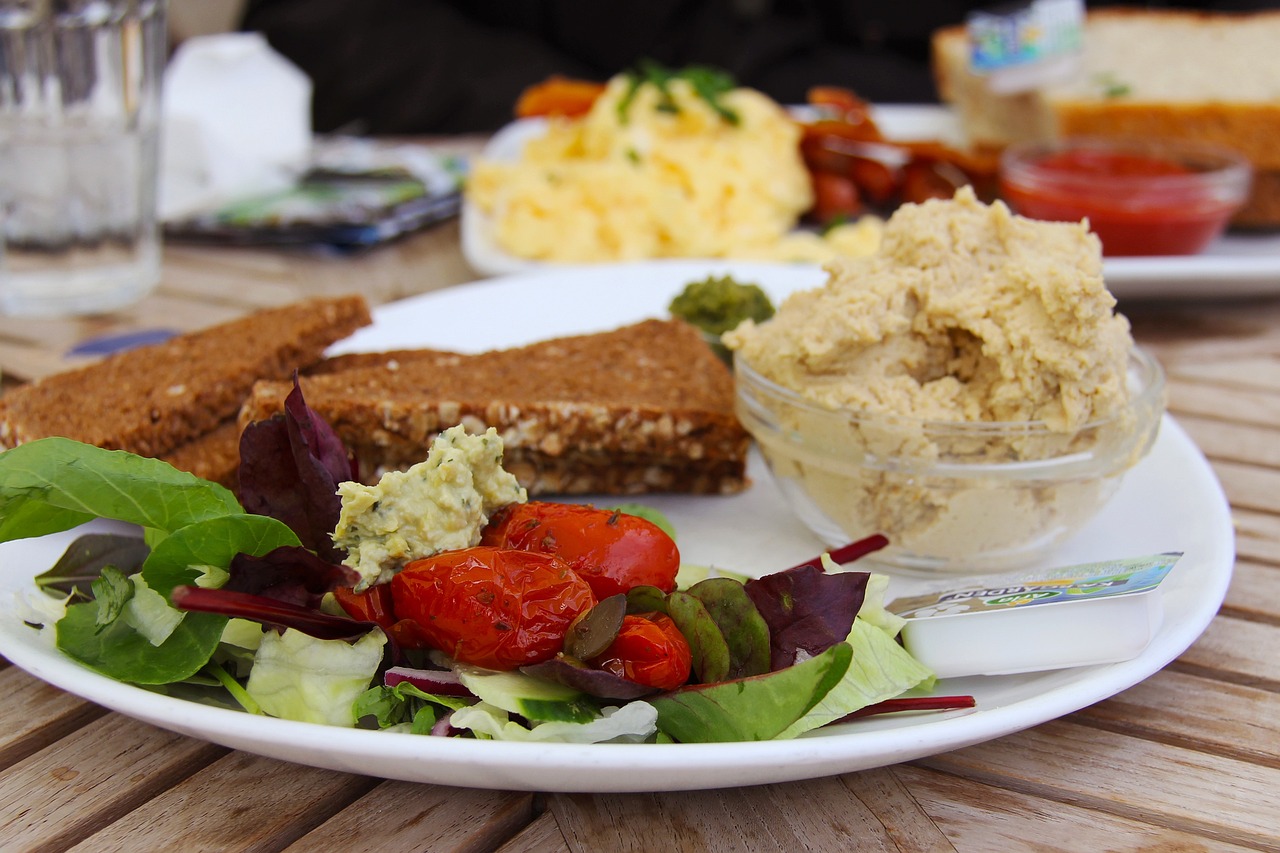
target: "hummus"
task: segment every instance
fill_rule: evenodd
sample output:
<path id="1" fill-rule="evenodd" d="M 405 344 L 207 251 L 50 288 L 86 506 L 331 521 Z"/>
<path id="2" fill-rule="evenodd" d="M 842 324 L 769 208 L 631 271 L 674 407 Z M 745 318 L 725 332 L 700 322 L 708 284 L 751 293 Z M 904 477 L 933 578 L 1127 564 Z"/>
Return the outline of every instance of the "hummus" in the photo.
<path id="1" fill-rule="evenodd" d="M 757 432 L 776 475 L 793 480 L 838 529 L 825 534 L 832 540 L 885 532 L 896 552 L 932 565 L 1009 552 L 1026 541 L 1046 542 L 1095 512 L 1114 485 L 1088 470 L 1060 483 L 1055 473 L 1013 475 L 993 471 L 991 463 L 1024 463 L 1087 450 L 1100 442 L 1124 444 L 1134 431 L 1129 404 L 1128 361 L 1133 346 L 1128 324 L 1103 283 L 1100 243 L 1084 223 L 1043 223 L 1013 215 L 1003 203 L 983 204 L 965 187 L 952 199 L 902 206 L 887 223 L 877 254 L 830 263 L 826 285 L 788 297 L 771 320 L 758 324 L 746 321 L 723 339 L 749 369 L 824 409 L 855 410 L 864 416 L 856 419 L 777 405 L 779 427 L 803 435 L 801 455 Z M 962 426 L 1014 421 L 1018 429 L 982 431 Z M 985 465 L 982 477 L 956 466 Z M 1114 417 L 1105 430 L 1081 427 Z"/>
<path id="2" fill-rule="evenodd" d="M 342 482 L 337 489 L 342 501 L 340 517 L 334 536 L 335 544 L 349 552 L 344 564 L 361 574 L 360 588 L 387 581 L 407 563 L 441 551 L 476 546 L 492 512 L 508 504 L 527 500 L 527 495 L 514 476 L 502 468 L 503 442 L 493 427 L 481 435 L 468 435 L 462 426 L 455 426 L 437 436 L 425 460 L 404 471 L 388 471 L 373 487 L 354 482 Z"/>

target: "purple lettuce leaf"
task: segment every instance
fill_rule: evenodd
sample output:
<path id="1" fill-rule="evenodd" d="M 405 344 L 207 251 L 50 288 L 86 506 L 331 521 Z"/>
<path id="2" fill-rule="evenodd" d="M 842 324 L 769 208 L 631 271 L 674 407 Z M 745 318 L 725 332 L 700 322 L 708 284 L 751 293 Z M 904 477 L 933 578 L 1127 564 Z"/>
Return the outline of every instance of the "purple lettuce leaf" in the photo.
<path id="1" fill-rule="evenodd" d="M 815 566 L 803 565 L 748 581 L 745 585 L 746 592 L 769 627 L 770 649 L 770 668 L 775 671 L 795 664 L 800 649 L 812 657 L 820 654 L 832 646 L 845 641 L 851 631 L 854 619 L 862 604 L 870 574 L 863 572 L 847 572 L 827 573 Z"/>
<path id="2" fill-rule="evenodd" d="M 293 389 L 286 399 L 285 413 L 248 425 L 242 434 L 240 443 L 239 498 L 247 512 L 274 517 L 291 527 L 304 545 L 331 562 L 339 562 L 343 557 L 330 538 L 341 512 L 341 501 L 337 493 L 337 484 L 357 477 L 351 455 L 328 423 L 307 406 L 295 372 Z"/>
<path id="3" fill-rule="evenodd" d="M 265 597 L 303 607 L 318 608 L 325 593 L 340 587 L 352 587 L 359 579 L 358 574 L 348 567 L 325 560 L 303 547 L 285 546 L 276 548 L 261 557 L 240 553 L 233 558 L 229 567 L 230 578 L 221 588 L 229 591 Z"/>
<path id="4" fill-rule="evenodd" d="M 378 626 L 374 623 L 333 615 L 314 609 L 258 595 L 225 589 L 208 589 L 187 585 L 174 587 L 171 597 L 173 605 L 181 610 L 216 614 L 233 618 L 244 618 L 270 627 L 295 629 L 314 637 L 327 640 L 357 638 Z"/>

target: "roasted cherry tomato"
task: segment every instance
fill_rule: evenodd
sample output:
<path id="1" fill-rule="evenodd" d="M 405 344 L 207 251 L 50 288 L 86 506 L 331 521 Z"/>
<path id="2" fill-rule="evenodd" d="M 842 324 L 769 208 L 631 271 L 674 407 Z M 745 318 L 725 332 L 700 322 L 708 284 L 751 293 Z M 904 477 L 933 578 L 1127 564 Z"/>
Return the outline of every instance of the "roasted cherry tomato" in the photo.
<path id="1" fill-rule="evenodd" d="M 494 547 L 477 547 L 440 553 L 408 564 L 390 582 L 395 613 L 400 619 L 414 621 L 429 645 L 464 663 L 500 670 L 508 670 L 550 659 L 562 650 L 565 632 L 575 618 L 596 603 L 590 587 L 562 560 L 552 555 Z"/>
<path id="2" fill-rule="evenodd" d="M 606 651 L 588 662 L 593 666 L 637 683 L 664 690 L 672 690 L 686 683 L 691 673 L 691 652 L 689 644 L 674 622 L 665 614 L 654 612 L 625 616 L 617 635 Z"/>
<path id="3" fill-rule="evenodd" d="M 350 588 L 338 588 L 333 591 L 336 601 L 347 614 L 354 619 L 375 623 L 402 648 L 422 648 L 428 644 L 415 622 L 396 617 L 391 588 L 389 584 L 378 584 L 358 593 Z"/>
<path id="4" fill-rule="evenodd" d="M 639 517 L 586 505 L 531 501 L 502 508 L 491 520 L 483 535 L 481 544 L 514 548 L 559 556 L 590 585 L 597 598 L 603 599 L 641 585 L 652 585 L 666 592 L 673 591 L 681 559 L 675 542 L 655 524 Z"/>

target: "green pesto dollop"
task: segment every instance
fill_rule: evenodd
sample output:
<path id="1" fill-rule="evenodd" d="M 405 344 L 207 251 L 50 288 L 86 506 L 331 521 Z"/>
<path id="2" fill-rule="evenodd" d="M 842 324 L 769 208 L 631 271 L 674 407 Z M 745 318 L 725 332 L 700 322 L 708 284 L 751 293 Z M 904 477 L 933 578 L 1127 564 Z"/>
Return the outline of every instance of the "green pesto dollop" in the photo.
<path id="1" fill-rule="evenodd" d="M 767 294 L 756 284 L 739 282 L 729 275 L 711 276 L 703 280 L 691 282 L 670 303 L 669 310 L 672 315 L 690 323 L 709 335 L 716 337 L 735 328 L 747 318 L 761 323 L 773 316 L 775 309 Z"/>

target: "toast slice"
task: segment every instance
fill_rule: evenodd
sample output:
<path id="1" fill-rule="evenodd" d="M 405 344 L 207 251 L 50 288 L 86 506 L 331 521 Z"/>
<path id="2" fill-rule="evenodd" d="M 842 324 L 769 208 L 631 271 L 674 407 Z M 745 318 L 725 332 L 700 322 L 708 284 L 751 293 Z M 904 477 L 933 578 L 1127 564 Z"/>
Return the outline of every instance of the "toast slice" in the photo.
<path id="1" fill-rule="evenodd" d="M 59 435 L 110 449 L 120 449 L 147 456 L 176 458 L 193 467 L 205 463 L 198 448 L 182 448 L 222 428 L 229 431 L 219 434 L 224 461 L 207 460 L 209 465 L 225 467 L 226 438 L 234 429 L 235 416 L 256 380 L 266 377 L 285 378 L 322 358 L 326 347 L 372 321 L 368 306 L 361 295 L 305 301 L 265 311 L 153 345 L 115 354 L 88 366 L 57 374 L 7 392 L 0 400 L 0 449 L 43 437 Z"/>
<path id="2" fill-rule="evenodd" d="M 385 470 L 401 470 L 426 458 L 430 443 L 438 432 L 462 422 L 471 432 L 495 427 L 505 440 L 504 464 L 532 494 L 631 494 L 649 492 L 733 493 L 744 488 L 748 436 L 735 415 L 733 377 L 693 327 L 682 321 L 653 319 L 611 331 L 548 340 L 521 347 L 473 354 L 420 350 L 342 356 L 322 362 L 300 382 L 307 404 L 329 423 L 356 456 L 362 479 L 372 482 Z M 240 414 L 241 427 L 281 411 L 292 383 L 264 381 L 255 385 Z"/>

